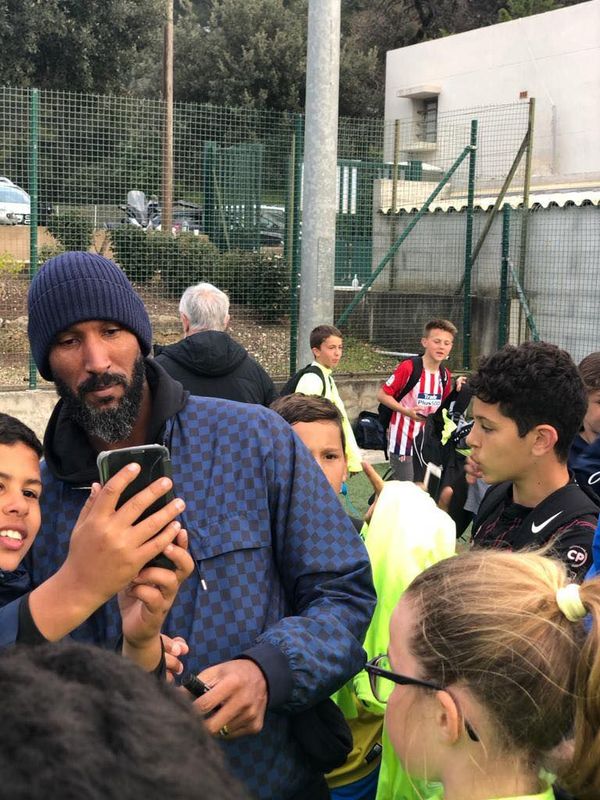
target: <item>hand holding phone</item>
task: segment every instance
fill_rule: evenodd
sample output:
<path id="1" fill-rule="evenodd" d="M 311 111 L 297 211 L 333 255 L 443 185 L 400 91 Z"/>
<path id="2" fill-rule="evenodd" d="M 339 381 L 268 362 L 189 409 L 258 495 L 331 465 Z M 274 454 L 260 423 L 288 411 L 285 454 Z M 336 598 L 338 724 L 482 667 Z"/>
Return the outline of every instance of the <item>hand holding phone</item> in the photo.
<path id="1" fill-rule="evenodd" d="M 173 487 L 171 480 L 166 478 L 158 479 L 116 511 L 116 506 L 126 488 L 137 478 L 141 466 L 129 463 L 102 487 L 97 482 L 92 485 L 90 494 L 81 510 L 70 537 L 67 558 L 54 575 L 30 594 L 30 606 L 34 620 L 45 638 L 52 640 L 60 639 L 80 624 L 105 602 L 116 595 L 131 583 L 149 561 L 179 539 L 182 529 L 176 518 L 185 508 L 184 501 L 177 497 L 146 520 L 136 522 L 142 513 Z M 183 574 L 185 565 L 180 557 L 177 577 Z"/>
<path id="2" fill-rule="evenodd" d="M 116 506 L 117 510 L 128 501 L 156 480 L 162 477 L 171 478 L 172 474 L 169 450 L 163 445 L 151 444 L 100 452 L 97 458 L 97 464 L 101 482 L 103 485 L 126 465 L 132 463 L 138 463 L 141 468 L 139 474 L 122 492 Z M 165 506 L 175 498 L 172 488 L 160 497 L 137 518 L 136 523 L 146 519 Z M 146 566 L 156 566 L 174 570 L 176 566 L 164 554 L 160 554 L 147 563 Z"/>

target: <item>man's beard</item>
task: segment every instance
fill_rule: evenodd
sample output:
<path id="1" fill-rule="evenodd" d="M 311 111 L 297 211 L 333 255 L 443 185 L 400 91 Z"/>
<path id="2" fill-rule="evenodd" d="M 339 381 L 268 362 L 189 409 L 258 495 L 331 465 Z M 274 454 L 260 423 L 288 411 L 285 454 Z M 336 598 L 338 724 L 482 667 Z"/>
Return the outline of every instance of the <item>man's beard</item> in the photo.
<path id="1" fill-rule="evenodd" d="M 57 392 L 63 401 L 65 409 L 72 419 L 90 436 L 96 437 L 108 443 L 121 442 L 129 437 L 137 420 L 141 404 L 145 377 L 145 366 L 143 357 L 139 355 L 134 364 L 130 382 L 123 374 L 106 372 L 100 375 L 92 375 L 78 387 L 76 392 L 72 391 L 67 384 L 57 377 L 53 377 Z M 125 387 L 125 391 L 117 407 L 103 409 L 89 406 L 84 399 L 88 392 L 104 388 L 113 385 L 121 385 Z"/>

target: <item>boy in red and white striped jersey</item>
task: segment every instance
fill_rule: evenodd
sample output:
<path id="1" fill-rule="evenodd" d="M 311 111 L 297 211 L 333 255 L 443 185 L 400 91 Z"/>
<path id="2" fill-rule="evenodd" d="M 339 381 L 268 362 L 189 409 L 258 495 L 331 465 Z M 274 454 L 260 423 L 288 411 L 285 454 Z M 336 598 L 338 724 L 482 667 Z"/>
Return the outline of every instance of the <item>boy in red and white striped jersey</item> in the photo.
<path id="1" fill-rule="evenodd" d="M 398 480 L 413 480 L 413 443 L 427 416 L 436 411 L 451 389 L 451 374 L 442 364 L 451 352 L 457 330 L 449 320 L 435 319 L 426 323 L 421 341 L 424 351 L 422 356 L 401 362 L 391 376 L 379 389 L 377 400 L 392 411 L 388 432 L 389 456 L 394 478 Z"/>

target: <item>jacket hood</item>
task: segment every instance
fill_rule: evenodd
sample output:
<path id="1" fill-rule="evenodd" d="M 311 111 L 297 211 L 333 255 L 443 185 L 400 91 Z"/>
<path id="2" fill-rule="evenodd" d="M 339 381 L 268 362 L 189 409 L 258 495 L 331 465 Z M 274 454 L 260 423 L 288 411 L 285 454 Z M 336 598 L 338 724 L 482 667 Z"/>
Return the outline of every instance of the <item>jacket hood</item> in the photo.
<path id="1" fill-rule="evenodd" d="M 84 430 L 70 418 L 64 406 L 63 401 L 59 399 L 50 418 L 44 437 L 44 458 L 51 473 L 58 479 L 74 485 L 88 486 L 99 479 L 96 463 L 97 452 L 92 446 Z M 152 398 L 152 413 L 146 443 L 161 443 L 166 421 L 180 411 L 186 404 L 189 394 L 179 383 L 171 378 L 160 365 L 149 359 L 145 359 L 146 375 Z"/>
<path id="2" fill-rule="evenodd" d="M 227 375 L 239 366 L 248 356 L 246 349 L 225 332 L 217 331 L 201 331 L 187 337 L 176 343 L 165 346 L 155 346 L 155 355 L 166 356 L 179 364 L 192 373 L 205 376 L 218 376 Z"/>

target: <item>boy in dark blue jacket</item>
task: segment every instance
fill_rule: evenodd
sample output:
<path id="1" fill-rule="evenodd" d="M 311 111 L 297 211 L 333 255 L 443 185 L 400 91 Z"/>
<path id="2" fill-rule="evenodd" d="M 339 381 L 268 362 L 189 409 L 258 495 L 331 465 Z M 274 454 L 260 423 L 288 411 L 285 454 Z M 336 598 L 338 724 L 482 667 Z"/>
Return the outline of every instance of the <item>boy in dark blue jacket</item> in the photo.
<path id="1" fill-rule="evenodd" d="M 30 587 L 29 575 L 22 565 L 22 560 L 32 545 L 39 530 L 41 522 L 40 507 L 41 482 L 39 461 L 42 454 L 42 446 L 34 432 L 17 419 L 0 412 L 0 603 L 7 603 L 27 592 Z"/>
<path id="2" fill-rule="evenodd" d="M 40 465 L 42 446 L 35 433 L 19 420 L 0 412 L 0 645 L 11 643 L 10 633 L 5 641 L 5 632 L 10 632 L 11 622 L 16 616 L 17 630 L 15 643 L 37 644 L 61 638 L 87 617 L 83 603 L 74 603 L 72 611 L 58 615 L 44 636 L 38 628 L 30 607 L 30 591 L 33 587 L 30 574 L 23 561 L 33 544 L 40 529 L 42 518 L 40 503 L 42 484 Z M 130 584 L 120 599 L 123 628 L 122 652 L 146 670 L 163 672 L 166 665 L 159 636 L 162 619 L 171 606 L 180 584 L 194 568 L 186 548 L 172 544 L 169 554 L 176 566 L 175 571 L 153 568 L 135 576 L 135 583 Z M 101 531 L 104 527 L 97 486 L 76 526 L 84 528 L 86 521 L 89 544 L 96 542 L 91 535 L 93 528 Z M 38 607 L 46 605 L 54 589 L 48 584 L 34 591 Z M 75 578 L 83 579 L 76 565 L 82 561 L 71 558 L 71 571 Z M 101 580 L 97 580 L 95 587 L 88 585 L 88 594 L 100 596 Z M 178 534 L 178 541 L 184 545 L 185 534 Z M 103 562 L 116 574 L 109 561 Z M 99 552 L 96 567 L 101 563 Z"/>

